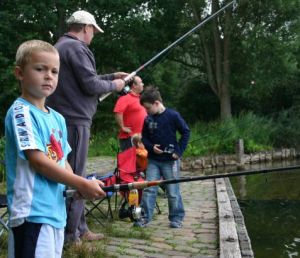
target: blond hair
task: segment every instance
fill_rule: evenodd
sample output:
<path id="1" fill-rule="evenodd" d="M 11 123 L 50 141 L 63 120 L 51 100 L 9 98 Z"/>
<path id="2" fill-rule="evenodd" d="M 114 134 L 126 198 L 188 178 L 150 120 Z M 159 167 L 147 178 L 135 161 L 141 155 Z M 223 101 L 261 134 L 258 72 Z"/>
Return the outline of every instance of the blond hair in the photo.
<path id="1" fill-rule="evenodd" d="M 42 51 L 54 53 L 58 54 L 58 52 L 54 46 L 47 42 L 39 40 L 30 40 L 22 43 L 18 48 L 16 54 L 16 65 L 22 67 L 23 67 L 29 63 L 32 55 L 33 53 Z"/>
<path id="2" fill-rule="evenodd" d="M 132 137 L 132 142 L 134 146 L 138 147 L 138 144 L 142 142 L 142 139 L 141 134 L 134 134 Z"/>

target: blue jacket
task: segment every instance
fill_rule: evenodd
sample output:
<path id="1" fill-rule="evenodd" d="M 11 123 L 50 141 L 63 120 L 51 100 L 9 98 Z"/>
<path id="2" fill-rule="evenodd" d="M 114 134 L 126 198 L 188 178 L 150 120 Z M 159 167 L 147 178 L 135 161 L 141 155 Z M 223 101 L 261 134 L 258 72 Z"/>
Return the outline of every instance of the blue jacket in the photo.
<path id="1" fill-rule="evenodd" d="M 178 112 L 170 108 L 166 108 L 165 111 L 159 114 L 152 115 L 148 115 L 145 120 L 142 133 L 142 140 L 148 152 L 148 158 L 153 159 L 159 161 L 173 161 L 172 154 L 175 153 L 180 157 L 181 157 L 187 146 L 190 134 L 190 130 L 188 126 L 184 120 Z M 159 148 L 165 151 L 163 154 L 157 154 L 153 152 L 153 148 L 154 144 L 158 144 L 161 146 Z M 176 135 L 177 132 L 181 135 L 178 141 Z"/>

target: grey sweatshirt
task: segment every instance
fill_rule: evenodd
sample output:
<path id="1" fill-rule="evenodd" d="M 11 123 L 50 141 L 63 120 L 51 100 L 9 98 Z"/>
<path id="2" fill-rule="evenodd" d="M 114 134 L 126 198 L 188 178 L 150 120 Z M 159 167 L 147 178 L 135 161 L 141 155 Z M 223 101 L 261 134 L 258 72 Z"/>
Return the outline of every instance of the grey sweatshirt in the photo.
<path id="1" fill-rule="evenodd" d="M 47 100 L 47 105 L 48 105 L 63 115 L 69 125 L 75 124 L 80 125 L 91 126 L 92 119 L 97 109 L 98 100 L 99 96 L 105 93 L 110 92 L 116 89 L 116 85 L 111 80 L 115 79 L 113 74 L 103 75 L 98 75 L 96 71 L 96 66 L 94 56 L 85 43 L 68 34 L 64 34 L 55 45 L 58 50 L 60 57 L 60 67 L 58 85 L 56 90 Z"/>

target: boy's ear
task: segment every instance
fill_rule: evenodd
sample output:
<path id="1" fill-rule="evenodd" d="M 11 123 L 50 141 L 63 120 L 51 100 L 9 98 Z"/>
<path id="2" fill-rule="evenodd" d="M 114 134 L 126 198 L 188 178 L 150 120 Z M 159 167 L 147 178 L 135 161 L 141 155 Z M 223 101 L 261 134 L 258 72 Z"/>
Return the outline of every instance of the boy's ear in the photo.
<path id="1" fill-rule="evenodd" d="M 23 72 L 20 66 L 16 66 L 14 70 L 15 76 L 17 79 L 18 80 L 22 80 L 23 78 Z"/>

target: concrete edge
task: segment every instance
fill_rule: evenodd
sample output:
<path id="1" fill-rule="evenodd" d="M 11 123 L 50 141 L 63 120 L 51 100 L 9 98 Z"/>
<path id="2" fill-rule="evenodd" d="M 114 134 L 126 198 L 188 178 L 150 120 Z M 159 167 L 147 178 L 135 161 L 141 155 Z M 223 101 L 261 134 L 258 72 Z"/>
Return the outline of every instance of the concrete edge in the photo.
<path id="1" fill-rule="evenodd" d="M 225 182 L 227 191 L 230 201 L 234 217 L 236 224 L 236 228 L 237 230 L 239 243 L 242 257 L 249 258 L 254 258 L 254 255 L 251 244 L 251 241 L 249 237 L 247 229 L 245 224 L 244 217 L 240 208 L 239 204 L 235 195 L 230 181 L 229 178 L 225 178 Z"/>

